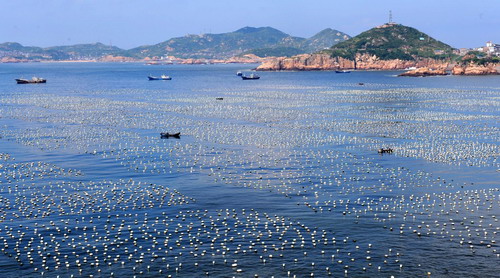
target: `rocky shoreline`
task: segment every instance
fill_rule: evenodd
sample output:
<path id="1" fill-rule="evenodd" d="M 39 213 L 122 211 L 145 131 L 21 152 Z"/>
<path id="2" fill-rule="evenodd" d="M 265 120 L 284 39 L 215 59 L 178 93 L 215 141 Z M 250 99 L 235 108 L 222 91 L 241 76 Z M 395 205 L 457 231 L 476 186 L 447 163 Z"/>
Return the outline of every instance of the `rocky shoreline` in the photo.
<path id="1" fill-rule="evenodd" d="M 340 57 L 332 57 L 327 54 L 303 54 L 290 57 L 272 57 L 262 58 L 252 54 L 248 54 L 242 56 L 234 57 L 227 59 L 185 59 L 172 57 L 171 62 L 178 64 L 218 64 L 239 63 L 243 64 L 256 63 L 261 63 L 255 70 L 260 71 L 303 71 L 344 70 L 405 70 L 410 68 L 414 68 L 399 75 L 400 76 L 420 77 L 448 75 L 464 75 L 468 76 L 485 75 L 496 75 L 500 74 L 500 64 L 496 63 L 488 63 L 484 65 L 479 65 L 472 63 L 462 64 L 452 63 L 445 61 L 427 58 L 423 58 L 415 61 L 409 61 L 396 59 L 390 60 L 383 60 L 374 55 L 364 54 L 357 54 L 354 60 L 347 59 Z M 96 60 L 43 61 L 46 62 L 146 62 L 151 63 L 156 61 L 149 59 L 136 59 L 128 57 L 108 55 Z M 1 59 L 0 63 L 17 63 L 36 62 L 32 61 L 13 59 Z M 157 63 L 161 64 L 162 60 Z"/>
<path id="2" fill-rule="evenodd" d="M 357 54 L 354 60 L 352 60 L 340 57 L 332 57 L 327 54 L 304 54 L 291 57 L 280 57 L 267 59 L 256 69 L 260 71 L 298 70 L 345 70 L 349 69 L 360 70 L 401 70 L 413 67 L 445 68 L 449 65 L 445 62 L 433 59 L 426 58 L 415 61 L 408 61 L 396 59 L 390 60 L 383 60 L 374 55 L 364 54 Z"/>
<path id="3" fill-rule="evenodd" d="M 458 65 L 454 66 L 451 72 L 454 75 L 496 75 L 500 74 L 500 65 L 496 64 L 490 64 L 482 65 L 471 64 L 463 66 Z"/>
<path id="4" fill-rule="evenodd" d="M 448 73 L 445 68 L 434 69 L 426 67 L 422 67 L 424 68 L 420 68 L 413 70 L 408 71 L 404 73 L 397 75 L 400 76 L 417 77 L 436 76 L 441 76 L 448 75 Z"/>
<path id="5" fill-rule="evenodd" d="M 445 69 L 447 68 L 440 68 L 436 69 L 425 67 L 412 70 L 405 72 L 397 76 L 423 77 L 432 76 L 455 75 L 477 76 L 486 75 L 496 75 L 500 74 L 500 66 L 495 64 L 480 65 L 472 64 L 466 65 L 454 65 L 450 72 Z"/>
<path id="6" fill-rule="evenodd" d="M 500 65 L 496 64 L 478 65 L 473 64 L 459 65 L 445 61 L 427 58 L 411 61 L 395 59 L 391 60 L 383 60 L 374 55 L 364 54 L 357 54 L 354 60 L 347 59 L 340 57 L 332 57 L 326 54 L 304 54 L 291 57 L 277 57 L 264 60 L 262 64 L 255 69 L 258 71 L 280 71 L 284 70 L 299 71 L 334 70 L 402 70 L 410 68 L 416 68 L 400 75 L 401 76 L 426 76 L 447 75 L 449 70 L 454 75 L 494 75 L 500 73 Z"/>

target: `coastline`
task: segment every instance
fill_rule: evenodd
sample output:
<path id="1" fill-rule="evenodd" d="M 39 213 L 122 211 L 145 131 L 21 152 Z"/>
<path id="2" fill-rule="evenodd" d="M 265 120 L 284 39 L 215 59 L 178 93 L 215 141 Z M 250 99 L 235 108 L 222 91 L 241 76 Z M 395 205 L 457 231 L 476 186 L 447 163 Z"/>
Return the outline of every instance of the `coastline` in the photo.
<path id="1" fill-rule="evenodd" d="M 476 76 L 487 75 L 500 75 L 500 64 L 487 64 L 483 65 L 469 64 L 458 64 L 455 62 L 444 61 L 427 58 L 414 61 L 406 61 L 397 59 L 389 60 L 382 60 L 373 55 L 357 55 L 355 59 L 351 60 L 339 57 L 331 57 L 325 54 L 302 54 L 291 57 L 271 57 L 261 58 L 254 55 L 246 55 L 243 57 L 234 57 L 227 59 L 185 59 L 173 57 L 168 63 L 161 60 L 143 59 L 137 59 L 125 57 L 106 57 L 102 59 L 81 60 L 14 60 L 0 61 L 1 64 L 18 63 L 143 63 L 154 66 L 167 65 L 192 65 L 215 64 L 260 64 L 252 70 L 261 71 L 334 71 L 339 70 L 362 71 L 405 71 L 397 76 L 414 77 L 418 77 L 452 75 Z"/>
<path id="2" fill-rule="evenodd" d="M 245 64 L 262 63 L 270 58 L 262 58 L 252 54 L 247 54 L 247 55 L 232 57 L 225 59 L 214 59 L 192 58 L 179 58 L 172 56 L 167 59 L 169 60 L 147 58 L 141 59 L 129 57 L 108 55 L 100 58 L 87 60 L 83 59 L 71 60 L 34 60 L 20 59 L 9 57 L 0 58 L 0 63 L 70 63 L 68 62 L 77 63 L 106 62 L 114 63 L 119 62 L 149 63 L 151 65 L 178 64 Z"/>
<path id="3" fill-rule="evenodd" d="M 258 71 L 323 71 L 346 70 L 406 70 L 406 72 L 400 76 L 426 76 L 445 75 L 449 74 L 456 75 L 495 75 L 500 74 L 500 64 L 489 63 L 482 65 L 471 63 L 464 63 L 460 64 L 447 60 L 439 60 L 428 58 L 423 58 L 411 61 L 397 59 L 383 60 L 374 55 L 362 54 L 357 54 L 353 60 L 340 57 L 334 57 L 324 54 L 304 54 L 291 57 L 274 57 L 265 61 L 255 69 Z"/>

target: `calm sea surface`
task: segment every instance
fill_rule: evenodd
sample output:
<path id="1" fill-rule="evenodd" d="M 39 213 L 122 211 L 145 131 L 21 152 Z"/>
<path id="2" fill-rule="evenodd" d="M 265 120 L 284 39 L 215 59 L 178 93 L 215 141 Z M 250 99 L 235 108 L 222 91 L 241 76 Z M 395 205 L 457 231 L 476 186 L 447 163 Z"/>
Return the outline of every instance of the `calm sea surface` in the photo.
<path id="1" fill-rule="evenodd" d="M 247 74 L 257 65 L 187 65 L 149 66 L 137 63 L 35 63 L 31 64 L 0 64 L 0 277 L 72 277 L 329 277 L 497 277 L 500 270 L 499 232 L 500 204 L 500 76 L 401 78 L 391 71 L 369 71 L 338 74 L 334 72 L 262 72 L 260 80 L 244 81 L 234 73 L 240 70 Z M 16 85 L 14 78 L 46 77 L 47 84 Z M 149 75 L 171 75 L 171 81 L 147 81 Z M 181 133 L 180 138 L 160 138 L 160 132 Z M 378 154 L 379 148 L 392 148 L 392 153 Z"/>

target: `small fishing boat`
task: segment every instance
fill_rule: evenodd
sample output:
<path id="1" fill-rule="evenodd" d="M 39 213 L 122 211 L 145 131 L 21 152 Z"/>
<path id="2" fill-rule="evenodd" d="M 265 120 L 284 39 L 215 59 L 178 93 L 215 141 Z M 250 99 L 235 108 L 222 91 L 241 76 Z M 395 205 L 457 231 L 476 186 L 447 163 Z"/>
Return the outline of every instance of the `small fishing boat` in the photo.
<path id="1" fill-rule="evenodd" d="M 257 75 L 252 73 L 253 74 L 247 75 L 249 76 L 243 75 L 241 76 L 243 80 L 255 80 L 260 79 L 260 76 Z"/>
<path id="2" fill-rule="evenodd" d="M 180 137 L 180 132 L 174 133 L 162 133 L 164 132 L 160 133 L 161 138 L 170 138 L 170 137 L 179 139 Z"/>
<path id="3" fill-rule="evenodd" d="M 382 154 L 385 153 L 393 153 L 393 149 L 389 148 L 380 148 L 378 151 L 378 153 Z"/>
<path id="4" fill-rule="evenodd" d="M 169 80 L 173 79 L 171 77 L 166 75 L 162 75 L 159 77 L 157 77 L 149 75 L 148 78 L 150 81 L 153 80 Z"/>
<path id="5" fill-rule="evenodd" d="M 344 70 L 337 70 L 334 72 L 339 73 L 349 73 L 352 71 Z"/>
<path id="6" fill-rule="evenodd" d="M 31 80 L 29 79 L 15 79 L 18 85 L 19 84 L 31 84 L 42 83 L 46 83 L 46 79 L 35 77 L 34 76 Z"/>
<path id="7" fill-rule="evenodd" d="M 241 71 L 239 71 L 235 74 L 238 76 L 242 76 L 243 75 Z"/>

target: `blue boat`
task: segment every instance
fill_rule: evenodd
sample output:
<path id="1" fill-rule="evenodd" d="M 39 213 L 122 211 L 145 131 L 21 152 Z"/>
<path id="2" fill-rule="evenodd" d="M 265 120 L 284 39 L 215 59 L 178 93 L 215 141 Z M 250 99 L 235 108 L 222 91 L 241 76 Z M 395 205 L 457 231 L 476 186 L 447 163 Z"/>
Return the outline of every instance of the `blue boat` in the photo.
<path id="1" fill-rule="evenodd" d="M 152 75 L 148 76 L 148 78 L 150 81 L 153 80 L 169 80 L 173 79 L 171 77 L 166 75 L 161 75 L 160 77 L 150 76 Z"/>
<path id="2" fill-rule="evenodd" d="M 244 75 L 241 76 L 243 80 L 255 80 L 260 79 L 260 76 L 256 75 L 258 74 L 253 74 L 253 73 L 248 76 Z"/>
<path id="3" fill-rule="evenodd" d="M 46 83 L 46 79 L 35 77 L 34 76 L 31 80 L 29 79 L 25 79 L 19 78 L 21 79 L 15 79 L 18 85 L 19 84 L 33 84 L 42 83 Z"/>

